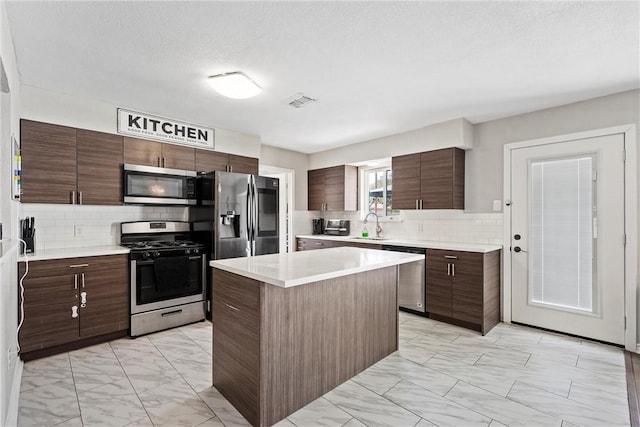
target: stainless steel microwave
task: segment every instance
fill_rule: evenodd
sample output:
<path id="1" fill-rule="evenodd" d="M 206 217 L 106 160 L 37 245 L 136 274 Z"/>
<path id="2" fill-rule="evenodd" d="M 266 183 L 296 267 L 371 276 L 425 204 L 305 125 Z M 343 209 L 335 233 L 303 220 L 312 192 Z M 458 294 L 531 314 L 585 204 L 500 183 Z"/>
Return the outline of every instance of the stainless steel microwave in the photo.
<path id="1" fill-rule="evenodd" d="M 139 204 L 182 205 L 197 205 L 196 183 L 197 177 L 196 171 L 190 171 L 129 164 L 124 164 L 123 179 L 123 203 Z"/>

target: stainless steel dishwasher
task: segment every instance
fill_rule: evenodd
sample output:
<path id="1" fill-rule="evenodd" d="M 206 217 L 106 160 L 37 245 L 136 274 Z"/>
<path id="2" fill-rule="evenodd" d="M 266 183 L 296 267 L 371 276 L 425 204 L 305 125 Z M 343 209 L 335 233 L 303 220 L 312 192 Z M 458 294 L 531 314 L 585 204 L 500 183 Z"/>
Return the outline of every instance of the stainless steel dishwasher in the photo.
<path id="1" fill-rule="evenodd" d="M 398 303 L 400 307 L 423 313 L 426 312 L 426 306 L 425 295 L 426 291 L 425 284 L 425 278 L 426 248 L 421 248 L 387 245 L 383 245 L 382 250 L 420 254 L 425 258 L 425 260 L 399 265 L 398 290 Z"/>

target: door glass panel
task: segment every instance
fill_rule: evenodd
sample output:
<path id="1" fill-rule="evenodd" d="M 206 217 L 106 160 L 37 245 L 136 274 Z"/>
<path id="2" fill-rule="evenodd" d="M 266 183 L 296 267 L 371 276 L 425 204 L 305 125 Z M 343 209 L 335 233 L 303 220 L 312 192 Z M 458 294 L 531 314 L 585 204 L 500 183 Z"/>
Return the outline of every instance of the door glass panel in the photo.
<path id="1" fill-rule="evenodd" d="M 529 271 L 529 303 L 553 306 L 557 308 L 584 311 L 593 313 L 597 304 L 594 253 L 595 202 L 595 189 L 593 172 L 595 161 L 594 156 L 582 156 L 578 157 L 540 161 L 531 161 L 530 166 L 530 240 L 528 245 L 530 266 Z"/>
<path id="2" fill-rule="evenodd" d="M 276 190 L 270 189 L 258 188 L 258 217 L 257 221 L 258 229 L 258 235 L 262 237 L 263 236 L 277 235 L 278 207 L 278 199 L 277 201 L 278 194 Z"/>

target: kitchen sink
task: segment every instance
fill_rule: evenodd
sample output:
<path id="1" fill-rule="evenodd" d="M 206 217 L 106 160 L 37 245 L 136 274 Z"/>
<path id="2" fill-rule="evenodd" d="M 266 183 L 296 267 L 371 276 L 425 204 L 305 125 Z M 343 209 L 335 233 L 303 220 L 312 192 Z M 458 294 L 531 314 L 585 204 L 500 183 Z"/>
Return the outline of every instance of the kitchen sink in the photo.
<path id="1" fill-rule="evenodd" d="M 378 237 L 367 237 L 355 236 L 350 237 L 353 239 L 368 240 L 375 240 L 379 241 L 384 240 L 388 240 L 388 238 Z"/>

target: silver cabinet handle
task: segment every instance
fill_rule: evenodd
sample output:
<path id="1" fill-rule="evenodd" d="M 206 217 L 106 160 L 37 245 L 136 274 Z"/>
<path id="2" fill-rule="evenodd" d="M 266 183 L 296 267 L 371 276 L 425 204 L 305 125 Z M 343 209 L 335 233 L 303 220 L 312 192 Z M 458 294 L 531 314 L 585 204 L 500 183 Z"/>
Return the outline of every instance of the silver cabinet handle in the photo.
<path id="1" fill-rule="evenodd" d="M 240 310 L 237 308 L 227 303 L 224 303 L 227 307 L 231 309 L 239 312 Z"/>
<path id="2" fill-rule="evenodd" d="M 449 262 L 447 265 L 447 275 L 449 276 L 451 273 L 451 265 Z"/>
<path id="3" fill-rule="evenodd" d="M 415 202 L 415 208 L 416 210 L 419 209 L 418 204 L 418 199 L 416 199 Z"/>
<path id="4" fill-rule="evenodd" d="M 455 277 L 455 264 L 451 264 L 452 268 L 452 276 Z"/>
<path id="5" fill-rule="evenodd" d="M 83 271 L 81 274 L 81 280 L 82 288 L 85 288 L 85 274 Z"/>
<path id="6" fill-rule="evenodd" d="M 87 263 L 85 264 L 79 264 L 73 265 L 69 265 L 70 268 L 76 268 L 87 267 L 90 265 Z"/>
<path id="7" fill-rule="evenodd" d="M 75 191 L 71 191 L 71 204 L 76 204 L 76 191 L 74 190 Z"/>
<path id="8" fill-rule="evenodd" d="M 444 258 L 451 259 L 458 259 L 458 257 L 456 256 L 452 256 L 448 255 L 443 257 L 446 257 Z"/>
<path id="9" fill-rule="evenodd" d="M 423 205 L 423 201 L 421 198 L 420 200 L 420 209 L 424 209 Z"/>
<path id="10" fill-rule="evenodd" d="M 82 205 L 83 203 L 83 193 L 84 192 L 80 191 L 78 193 L 78 204 Z"/>
<path id="11" fill-rule="evenodd" d="M 161 158 L 159 157 L 157 157 L 157 166 L 160 167 L 161 167 Z"/>
<path id="12" fill-rule="evenodd" d="M 74 274 L 74 289 L 77 290 L 78 288 L 78 275 L 76 274 Z"/>
<path id="13" fill-rule="evenodd" d="M 162 167 L 166 167 L 166 159 L 163 155 L 162 160 Z"/>
<path id="14" fill-rule="evenodd" d="M 229 171 L 232 172 L 233 172 L 233 165 L 229 165 Z"/>

